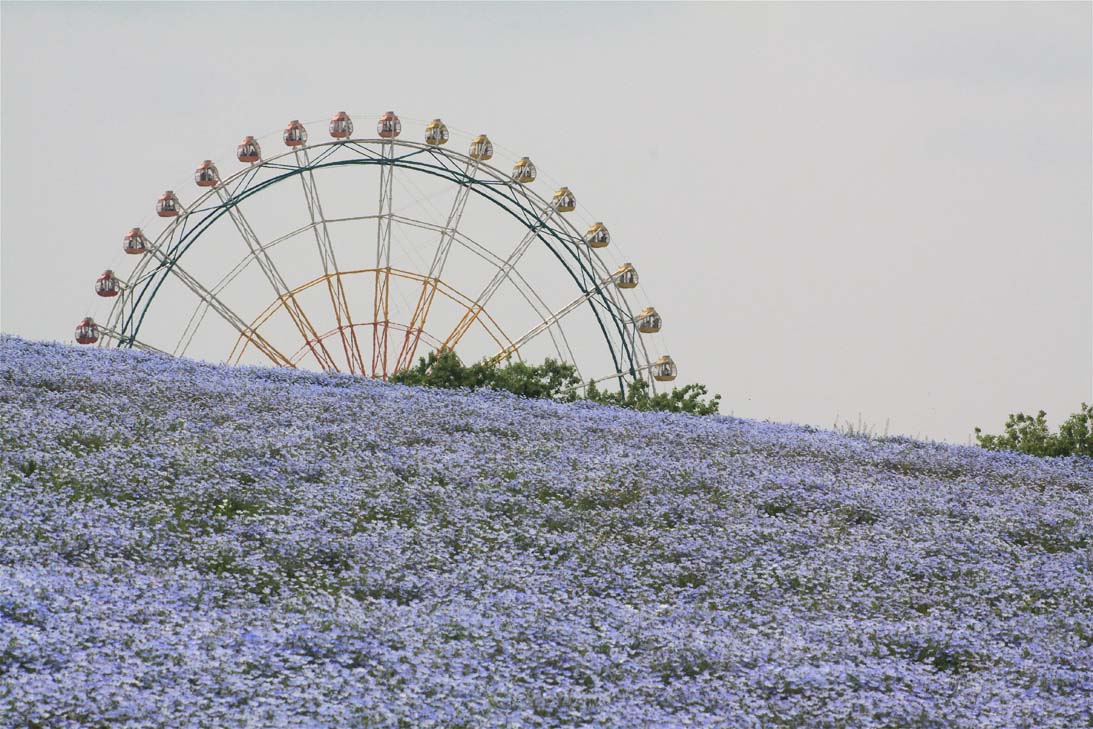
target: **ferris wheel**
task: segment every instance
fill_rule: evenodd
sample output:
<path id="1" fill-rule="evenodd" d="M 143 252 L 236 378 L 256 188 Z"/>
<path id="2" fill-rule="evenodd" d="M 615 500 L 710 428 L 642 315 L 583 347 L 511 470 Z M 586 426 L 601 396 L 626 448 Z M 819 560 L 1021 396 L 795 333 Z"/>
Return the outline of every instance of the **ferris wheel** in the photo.
<path id="1" fill-rule="evenodd" d="M 124 235 L 122 257 L 135 263 L 126 274 L 105 270 L 93 286 L 106 315 L 85 317 L 74 331 L 77 344 L 139 348 L 223 360 L 231 364 L 269 363 L 388 379 L 428 351 L 454 350 L 463 361 L 552 358 L 572 364 L 583 381 L 615 383 L 623 393 L 637 379 L 655 384 L 676 379 L 676 363 L 657 346 L 663 319 L 655 309 L 638 301 L 638 273 L 633 263 L 611 258 L 616 244 L 602 221 L 574 222 L 577 200 L 569 187 L 537 192 L 538 169 L 527 156 L 513 159 L 511 168 L 496 167 L 494 143 L 484 134 L 465 135 L 466 154 L 453 150 L 457 136 L 439 118 L 422 124 L 420 142 L 405 139 L 400 118 L 391 110 L 378 117 L 375 138 L 355 137 L 351 115 L 339 111 L 327 123 L 330 140 L 310 141 L 307 126 L 294 119 L 277 138 L 246 136 L 235 149 L 240 168 L 226 175 L 209 159 L 194 170 L 195 195 L 187 201 L 169 189 L 154 203 L 161 230 L 133 227 Z M 267 157 L 262 151 L 279 141 L 285 148 Z"/>

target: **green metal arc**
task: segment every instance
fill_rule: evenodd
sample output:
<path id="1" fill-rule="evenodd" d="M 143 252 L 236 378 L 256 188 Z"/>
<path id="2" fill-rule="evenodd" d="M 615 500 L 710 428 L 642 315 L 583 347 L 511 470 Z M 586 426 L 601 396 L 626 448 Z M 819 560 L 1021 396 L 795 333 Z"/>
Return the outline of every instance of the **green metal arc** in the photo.
<path id="1" fill-rule="evenodd" d="M 276 165 L 287 171 L 251 187 L 252 176 L 247 176 L 226 201 L 219 205 L 190 212 L 209 212 L 188 231 L 189 214 L 183 225 L 182 233 L 165 253 L 165 260 L 144 278 L 144 284 L 131 305 L 120 331 L 119 346 L 132 346 L 152 302 L 174 265 L 197 239 L 230 208 L 269 186 L 310 170 L 357 164 L 389 164 L 422 172 L 472 186 L 472 191 L 504 210 L 531 230 L 561 263 L 584 295 L 589 295 L 589 302 L 608 347 L 617 372 L 624 371 L 620 365 L 618 354 L 624 354 L 632 376 L 636 376 L 636 366 L 625 336 L 623 322 L 614 309 L 613 303 L 595 282 L 589 290 L 581 279 L 587 277 L 593 278 L 576 250 L 569 251 L 573 239 L 548 225 L 535 225 L 520 216 L 534 213 L 512 197 L 501 195 L 502 201 L 487 192 L 502 188 L 508 192 L 507 185 L 488 185 L 478 179 L 446 167 L 408 160 L 424 150 L 416 150 L 410 154 L 385 160 L 371 157 L 298 166 Z M 619 334 L 623 352 L 617 353 L 593 298 L 598 293 Z M 579 277 L 566 260 L 542 234 L 544 230 L 570 252 L 584 275 Z M 620 390 L 625 393 L 625 383 L 619 375 Z M 508 203 L 518 206 L 519 213 L 509 207 Z M 133 321 L 139 307 L 140 313 Z"/>
<path id="2" fill-rule="evenodd" d="M 286 174 L 267 180 L 232 197 L 228 202 L 214 207 L 200 209 L 196 212 L 207 210 L 211 212 L 187 234 L 183 225 L 183 235 L 165 254 L 171 257 L 167 264 L 162 263 L 148 277 L 122 329 L 123 336 L 132 322 L 132 316 L 156 274 L 162 274 L 153 289 L 131 334 L 120 341 L 119 345 L 130 344 L 135 338 L 150 304 L 174 264 L 197 238 L 230 207 L 267 186 L 308 170 L 347 164 L 375 164 L 390 163 L 451 179 L 453 174 L 461 175 L 464 181 L 476 186 L 473 191 L 500 207 L 519 220 L 519 216 L 503 203 L 475 188 L 485 186 L 482 181 L 444 167 L 405 162 L 397 164 L 401 160 L 418 155 L 425 150 L 418 149 L 411 153 L 391 160 L 383 160 L 379 158 L 370 158 L 296 167 L 284 165 L 275 165 L 286 170 Z M 574 243 L 568 236 L 561 235 L 557 229 L 543 225 L 535 226 L 526 220 L 521 222 L 535 233 L 540 240 L 564 266 L 582 293 L 591 294 L 554 247 L 537 230 L 546 230 L 563 245 Z M 619 332 L 621 345 L 630 362 L 630 373 L 636 377 L 633 355 L 626 340 L 620 317 L 612 311 L 611 302 L 597 284 L 595 288 Z M 617 372 L 622 372 L 614 347 L 591 296 L 589 301 L 608 346 Z M 506 200 L 516 205 L 526 214 L 532 212 L 515 200 L 506 196 Z M 573 256 L 586 276 L 590 273 L 577 254 Z M 620 374 L 618 379 L 621 391 L 625 392 L 625 383 Z M 507 185 L 499 184 L 491 187 L 502 187 L 508 191 Z"/>
<path id="3" fill-rule="evenodd" d="M 629 372 L 632 377 L 638 377 L 634 361 L 636 353 L 632 351 L 625 335 L 623 322 L 629 319 L 629 313 L 621 309 L 601 290 L 599 281 L 594 272 L 589 270 L 577 252 L 574 257 L 586 279 L 585 282 L 575 280 L 582 293 L 589 294 L 588 286 L 596 290 L 604 307 L 611 316 L 619 335 L 624 356 L 631 364 Z M 571 236 L 550 225 L 538 223 L 536 211 L 525 206 L 518 200 L 511 187 L 504 183 L 496 181 L 486 181 L 485 184 L 498 189 L 498 194 L 517 207 L 524 216 L 523 224 L 531 230 L 544 230 L 565 247 L 579 246 L 582 241 L 581 236 Z M 441 160 L 448 157 L 431 154 L 447 170 L 462 175 L 466 181 L 484 183 L 467 175 L 458 170 L 446 167 Z M 543 240 L 542 235 L 535 234 L 553 253 L 553 248 L 548 241 Z M 620 388 L 625 393 L 625 384 L 619 376 Z M 623 372 L 615 358 L 616 372 Z M 595 308 L 592 298 L 589 303 Z"/>
<path id="4" fill-rule="evenodd" d="M 632 352 L 625 336 L 623 322 L 629 318 L 629 314 L 621 309 L 608 297 L 604 294 L 594 273 L 587 268 L 578 253 L 575 257 L 582 272 L 588 278 L 586 283 L 577 282 L 583 293 L 590 293 L 584 286 L 588 285 L 599 294 L 604 307 L 611 316 L 619 332 L 621 346 L 626 357 L 631 363 L 630 375 L 637 376 L 634 360 L 637 352 Z M 575 238 L 562 232 L 558 228 L 547 225 L 538 225 L 539 229 L 547 231 L 551 236 L 564 246 L 579 246 L 580 237 Z M 535 212 L 525 207 L 513 196 L 501 194 L 522 210 L 526 217 L 524 224 L 530 228 L 535 224 L 532 219 Z M 511 193 L 511 189 L 503 184 L 501 188 Z M 549 242 L 543 241 L 549 248 Z"/>

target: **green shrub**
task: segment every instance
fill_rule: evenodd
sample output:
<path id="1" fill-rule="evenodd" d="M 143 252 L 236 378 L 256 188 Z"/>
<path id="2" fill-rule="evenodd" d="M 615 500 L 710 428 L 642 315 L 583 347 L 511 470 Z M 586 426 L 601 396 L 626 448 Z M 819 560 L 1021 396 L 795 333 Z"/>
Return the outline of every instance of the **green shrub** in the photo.
<path id="1" fill-rule="evenodd" d="M 648 382 L 640 380 L 631 384 L 625 396 L 616 391 L 600 391 L 593 382 L 586 387 L 585 398 L 597 402 L 616 405 L 636 410 L 651 411 L 683 412 L 698 415 L 706 415 L 717 414 L 721 395 L 715 395 L 706 402 L 701 399 L 707 394 L 707 388 L 700 384 L 692 384 L 674 388 L 671 393 L 662 393 L 650 394 Z"/>
<path id="2" fill-rule="evenodd" d="M 975 428 L 976 439 L 981 447 L 992 450 L 1012 450 L 1036 456 L 1061 456 L 1078 455 L 1093 456 L 1093 406 L 1082 403 L 1080 411 L 1070 416 L 1060 427 L 1057 433 L 1051 433 L 1046 421 L 1046 413 L 1042 410 L 1034 417 L 1020 413 L 1010 415 L 1005 425 L 1005 433 L 1001 435 L 984 435 L 979 427 Z"/>
<path id="3" fill-rule="evenodd" d="M 454 351 L 442 350 L 420 358 L 415 366 L 395 374 L 390 380 L 400 384 L 446 388 L 488 388 L 508 391 L 527 397 L 551 399 L 566 402 L 582 399 L 638 410 L 650 410 L 709 415 L 718 413 L 720 394 L 703 401 L 708 389 L 704 385 L 692 384 L 675 388 L 669 393 L 651 394 L 647 381 L 638 380 L 630 384 L 625 395 L 618 391 L 600 390 L 593 381 L 586 386 L 583 395 L 579 393 L 582 383 L 573 365 L 548 358 L 541 365 L 531 365 L 521 362 L 507 362 L 503 365 L 485 360 L 468 366 L 462 363 Z"/>

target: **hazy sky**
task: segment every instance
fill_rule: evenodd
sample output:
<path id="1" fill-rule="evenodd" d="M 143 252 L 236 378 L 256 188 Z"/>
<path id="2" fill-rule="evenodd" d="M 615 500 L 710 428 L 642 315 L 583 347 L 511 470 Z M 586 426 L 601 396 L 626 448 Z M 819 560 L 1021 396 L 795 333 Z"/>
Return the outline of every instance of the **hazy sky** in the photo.
<path id="1" fill-rule="evenodd" d="M 336 110 L 395 110 L 413 119 L 441 116 L 456 128 L 487 131 L 501 146 L 530 152 L 542 171 L 574 188 L 583 210 L 608 223 L 621 251 L 641 270 L 643 295 L 665 316 L 665 344 L 681 368 L 680 382 L 701 381 L 722 394 L 726 414 L 830 426 L 837 414 L 900 433 L 964 442 L 975 425 L 998 430 L 1009 411 L 1047 409 L 1053 423 L 1093 396 L 1093 244 L 1091 3 L 663 4 L 273 4 L 251 3 L 60 4 L 4 2 L 2 12 L 2 198 L 0 330 L 33 339 L 70 340 L 74 324 L 94 301 L 89 284 L 118 254 L 122 232 L 149 217 L 151 203 L 165 187 L 191 188 L 194 163 L 211 156 L 228 161 L 240 136 L 276 132 L 290 119 L 325 119 Z"/>

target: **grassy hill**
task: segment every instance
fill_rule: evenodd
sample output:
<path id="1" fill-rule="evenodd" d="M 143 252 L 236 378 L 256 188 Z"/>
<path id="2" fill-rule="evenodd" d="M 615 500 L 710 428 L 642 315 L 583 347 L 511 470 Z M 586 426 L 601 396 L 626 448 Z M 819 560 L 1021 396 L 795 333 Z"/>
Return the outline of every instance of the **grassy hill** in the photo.
<path id="1" fill-rule="evenodd" d="M 78 349 L 0 337 L 0 726 L 332 726 L 479 727 L 524 726 L 1077 727 L 1093 723 L 1093 461 L 1037 458 L 906 440 L 849 438 L 831 432 L 731 418 L 642 413 L 583 403 L 563 405 L 497 393 L 420 390 L 338 375 L 218 367 L 142 353 Z"/>

